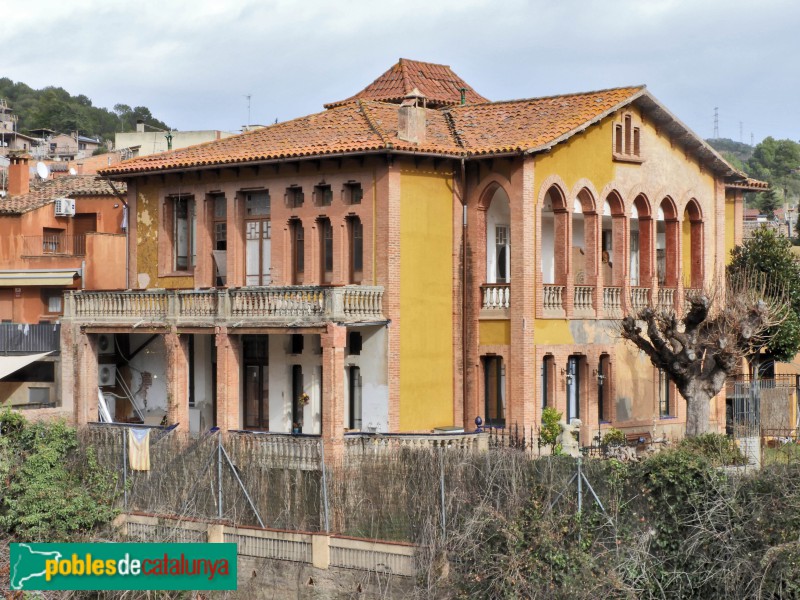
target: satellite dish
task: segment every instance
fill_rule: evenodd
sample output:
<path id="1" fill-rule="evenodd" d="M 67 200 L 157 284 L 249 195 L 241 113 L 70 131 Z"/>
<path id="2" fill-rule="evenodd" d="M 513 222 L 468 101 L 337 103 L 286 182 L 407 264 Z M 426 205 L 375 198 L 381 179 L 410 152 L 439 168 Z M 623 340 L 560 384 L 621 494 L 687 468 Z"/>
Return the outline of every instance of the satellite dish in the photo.
<path id="1" fill-rule="evenodd" d="M 69 174 L 73 176 L 77 174 L 76 168 L 72 167 L 69 169 Z"/>
<path id="2" fill-rule="evenodd" d="M 36 163 L 36 172 L 40 178 L 44 180 L 48 178 L 50 173 L 50 169 L 41 161 Z"/>

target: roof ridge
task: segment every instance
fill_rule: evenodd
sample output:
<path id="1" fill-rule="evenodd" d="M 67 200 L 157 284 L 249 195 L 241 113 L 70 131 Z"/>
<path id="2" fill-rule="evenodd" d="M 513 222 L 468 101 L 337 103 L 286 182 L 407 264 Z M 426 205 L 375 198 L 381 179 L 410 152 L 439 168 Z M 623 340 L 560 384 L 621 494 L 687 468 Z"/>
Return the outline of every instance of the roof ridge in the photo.
<path id="1" fill-rule="evenodd" d="M 372 131 L 377 135 L 385 147 L 389 147 L 390 144 L 385 136 L 379 129 L 376 123 L 374 123 L 372 119 L 367 110 L 367 106 L 359 98 L 356 102 L 367 123 Z"/>
<path id="2" fill-rule="evenodd" d="M 443 115 L 450 131 L 457 145 L 462 149 L 466 149 L 461 137 L 457 132 L 455 123 L 453 115 L 448 111 L 443 111 Z"/>
<path id="3" fill-rule="evenodd" d="M 618 91 L 628 89 L 639 91 L 646 89 L 646 85 L 642 84 L 633 86 L 623 86 L 580 92 L 575 92 L 564 94 L 558 94 L 546 96 L 523 98 L 483 102 L 477 103 L 468 103 L 461 105 L 443 107 L 437 110 L 447 111 L 461 108 L 462 107 L 474 107 L 529 102 L 552 99 L 585 96 L 607 92 Z"/>
<path id="4" fill-rule="evenodd" d="M 399 61 L 401 75 L 402 87 L 404 96 L 407 92 L 408 85 L 408 76 L 406 66 L 406 62 L 401 58 Z"/>

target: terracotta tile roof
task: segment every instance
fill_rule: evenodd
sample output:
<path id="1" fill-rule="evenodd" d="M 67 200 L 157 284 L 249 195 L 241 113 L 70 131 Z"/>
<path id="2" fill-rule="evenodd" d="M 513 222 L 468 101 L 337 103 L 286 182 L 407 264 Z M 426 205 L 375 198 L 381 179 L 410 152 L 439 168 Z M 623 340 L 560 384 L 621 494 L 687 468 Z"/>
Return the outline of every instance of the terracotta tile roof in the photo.
<path id="1" fill-rule="evenodd" d="M 584 93 L 452 107 L 445 111 L 452 116 L 454 132 L 466 151 L 472 154 L 535 150 L 557 143 L 573 132 L 601 119 L 620 107 L 631 102 L 645 90 L 643 86 L 610 89 Z"/>
<path id="2" fill-rule="evenodd" d="M 78 175 L 74 176 L 62 176 L 32 184 L 30 191 L 26 194 L 8 197 L 0 199 L 0 214 L 21 214 L 48 204 L 57 198 L 83 196 L 111 196 L 115 194 L 108 182 L 93 175 Z M 124 194 L 127 186 L 123 183 L 115 183 L 114 185 L 119 192 Z"/>
<path id="3" fill-rule="evenodd" d="M 461 88 L 465 88 L 466 103 L 487 102 L 487 99 L 475 92 L 473 88 L 457 75 L 446 65 L 415 61 L 401 58 L 398 62 L 364 89 L 346 100 L 325 104 L 326 108 L 336 107 L 355 99 L 370 100 L 397 103 L 416 88 L 427 98 L 427 105 L 431 108 L 460 104 Z"/>
<path id="4" fill-rule="evenodd" d="M 100 174 L 111 175 L 203 166 L 234 164 L 286 158 L 294 158 L 392 149 L 450 154 L 457 154 L 461 151 L 450 133 L 445 115 L 439 111 L 427 109 L 428 118 L 427 141 L 421 144 L 414 144 L 400 140 L 397 136 L 398 120 L 398 105 L 358 100 L 322 112 L 222 139 L 177 150 L 136 158 L 99 170 Z"/>
<path id="5" fill-rule="evenodd" d="M 751 178 L 744 178 L 746 179 L 726 183 L 726 188 L 738 189 L 750 191 L 756 191 L 756 192 L 769 190 L 770 187 L 769 183 Z"/>

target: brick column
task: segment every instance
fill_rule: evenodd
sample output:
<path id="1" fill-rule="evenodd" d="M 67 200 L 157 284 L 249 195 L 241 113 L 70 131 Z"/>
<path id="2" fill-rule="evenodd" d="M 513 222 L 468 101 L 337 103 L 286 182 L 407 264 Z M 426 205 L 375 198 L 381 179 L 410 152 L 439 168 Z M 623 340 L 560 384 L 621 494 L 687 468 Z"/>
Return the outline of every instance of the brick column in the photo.
<path id="1" fill-rule="evenodd" d="M 196 242 L 196 254 L 198 258 L 194 270 L 194 288 L 213 286 L 216 282 L 216 268 L 212 258 L 213 238 L 213 218 L 214 202 L 199 194 L 195 198 L 196 228 L 197 237 Z"/>
<path id="2" fill-rule="evenodd" d="M 75 418 L 76 376 L 76 358 L 77 348 L 75 343 L 74 326 L 71 322 L 62 319 L 60 334 L 61 362 L 59 384 L 57 393 L 60 395 L 60 406 L 64 409 L 71 412 L 73 416 L 73 422 Z M 69 297 L 66 302 L 70 302 Z"/>
<path id="3" fill-rule="evenodd" d="M 76 359 L 73 364 L 74 376 L 77 381 L 75 387 L 75 421 L 77 425 L 98 421 L 98 358 L 95 336 L 88 335 L 81 331 L 76 337 L 74 348 Z"/>
<path id="4" fill-rule="evenodd" d="M 216 333 L 215 340 L 217 351 L 217 375 L 216 424 L 223 432 L 233 429 L 240 429 L 240 389 L 241 367 L 241 346 L 240 337 L 228 333 L 227 328 L 221 326 Z"/>
<path id="5" fill-rule="evenodd" d="M 178 334 L 174 330 L 164 335 L 167 362 L 166 369 L 167 403 L 167 418 L 169 424 L 180 423 L 185 431 L 189 429 L 188 401 L 188 394 L 189 384 L 188 379 L 189 369 L 188 336 Z"/>
<path id="6" fill-rule="evenodd" d="M 507 375 L 509 390 L 509 423 L 515 423 L 526 430 L 534 424 L 536 412 L 535 407 L 535 392 L 537 367 L 534 348 L 534 328 L 536 296 L 534 271 L 530 267 L 530 260 L 535 254 L 535 230 L 534 162 L 532 157 L 527 157 L 515 165 L 511 178 L 512 186 L 509 195 L 512 227 L 511 232 L 511 246 L 514 250 L 511 257 L 510 313 L 511 342 L 510 371 Z"/>
<path id="7" fill-rule="evenodd" d="M 344 407 L 345 401 L 344 378 L 344 351 L 347 331 L 345 327 L 329 323 L 326 332 L 321 334 L 323 380 L 322 385 L 322 436 L 324 441 L 332 451 L 333 456 L 340 455 L 343 447 L 344 431 Z"/>

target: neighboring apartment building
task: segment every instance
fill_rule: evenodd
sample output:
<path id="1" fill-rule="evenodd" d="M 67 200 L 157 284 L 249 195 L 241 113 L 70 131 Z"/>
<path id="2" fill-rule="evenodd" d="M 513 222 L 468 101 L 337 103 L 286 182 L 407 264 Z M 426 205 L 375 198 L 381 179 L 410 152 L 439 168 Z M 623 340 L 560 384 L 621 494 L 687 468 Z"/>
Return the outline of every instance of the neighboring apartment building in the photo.
<path id="1" fill-rule="evenodd" d="M 169 422 L 190 423 L 190 429 L 222 428 L 319 434 L 338 441 L 346 429 L 385 432 L 431 431 L 443 427 L 472 427 L 477 415 L 492 425 L 536 428 L 544 405 L 583 419 L 582 442 L 611 426 L 677 436 L 685 424 L 685 407 L 671 383 L 644 356 L 615 337 L 612 320 L 649 302 L 682 310 L 686 289 L 702 287 L 721 277 L 728 253 L 742 238 L 742 193 L 756 186 L 683 125 L 642 86 L 505 102 L 488 102 L 446 66 L 402 60 L 361 92 L 316 114 L 206 144 L 123 162 L 100 172 L 127 185 L 130 216 L 128 288 L 126 292 L 74 292 L 67 297 L 63 331 L 63 393 L 74 396 L 77 422 L 97 420 L 98 363 L 116 367 L 136 402 L 116 405 L 117 420 L 133 419 L 136 404 L 164 412 Z M 724 392 L 711 412 L 715 427 L 724 428 Z"/>
<path id="2" fill-rule="evenodd" d="M 135 132 L 126 132 L 116 133 L 114 146 L 117 150 L 126 149 L 131 152 L 133 156 L 145 156 L 166 151 L 170 149 L 181 149 L 190 146 L 222 139 L 236 135 L 234 133 L 215 130 L 185 131 L 145 131 L 145 124 L 140 122 Z"/>
<path id="3" fill-rule="evenodd" d="M 46 409 L 27 413 L 44 415 L 61 414 L 72 417 L 72 406 L 60 402 L 60 322 L 63 311 L 63 293 L 69 289 L 116 289 L 125 287 L 125 236 L 122 231 L 124 195 L 118 195 L 107 182 L 92 176 L 65 176 L 38 182 L 31 186 L 27 155 L 11 155 L 8 195 L 0 200 L 0 354 L 0 405 L 27 409 Z M 117 192 L 124 194 L 125 184 L 117 184 Z"/>
<path id="4" fill-rule="evenodd" d="M 17 130 L 17 117 L 13 113 L 12 109 L 8 105 L 5 99 L 0 99 L 0 156 L 4 157 L 15 151 L 31 152 L 39 146 L 39 140 L 33 137 L 19 133 Z"/>

